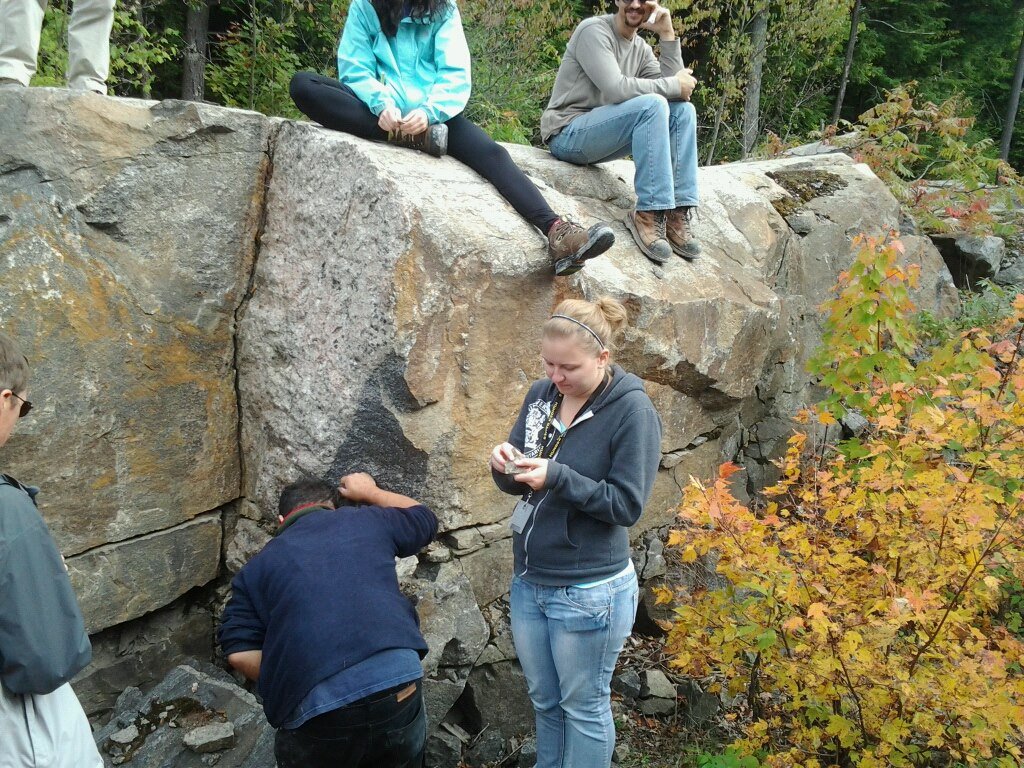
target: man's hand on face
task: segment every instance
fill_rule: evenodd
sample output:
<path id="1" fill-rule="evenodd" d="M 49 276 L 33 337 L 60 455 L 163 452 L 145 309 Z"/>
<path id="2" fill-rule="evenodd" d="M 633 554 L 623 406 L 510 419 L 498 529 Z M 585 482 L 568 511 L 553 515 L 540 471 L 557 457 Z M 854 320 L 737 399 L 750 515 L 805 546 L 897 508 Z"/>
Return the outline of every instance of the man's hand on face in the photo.
<path id="1" fill-rule="evenodd" d="M 339 483 L 339 490 L 344 499 L 359 503 L 372 503 L 379 489 L 372 477 L 366 473 L 354 473 L 342 477 Z"/>
<path id="2" fill-rule="evenodd" d="M 670 10 L 661 6 L 656 0 L 646 0 L 645 5 L 646 20 L 640 25 L 642 29 L 654 32 L 662 39 L 671 40 L 675 38 L 674 28 L 672 22 Z"/>
<path id="3" fill-rule="evenodd" d="M 692 69 L 685 68 L 676 73 L 676 77 L 680 84 L 681 96 L 682 100 L 689 101 L 693 91 L 697 84 L 696 80 L 692 74 Z"/>

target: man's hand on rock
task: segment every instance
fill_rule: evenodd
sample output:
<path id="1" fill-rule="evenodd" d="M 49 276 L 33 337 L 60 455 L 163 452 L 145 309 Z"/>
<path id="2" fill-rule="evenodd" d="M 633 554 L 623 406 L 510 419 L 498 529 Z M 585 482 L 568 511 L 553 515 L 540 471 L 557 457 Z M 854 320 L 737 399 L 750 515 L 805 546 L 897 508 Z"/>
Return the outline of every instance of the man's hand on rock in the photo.
<path id="1" fill-rule="evenodd" d="M 402 133 L 408 136 L 414 136 L 424 132 L 427 128 L 429 123 L 426 113 L 421 109 L 414 109 L 404 116 L 401 120 L 399 127 Z"/>
<path id="2" fill-rule="evenodd" d="M 656 33 L 662 41 L 670 41 L 675 39 L 675 32 L 672 22 L 670 10 L 661 6 L 656 0 L 648 0 L 645 3 L 647 18 L 640 26 L 642 29 Z"/>
<path id="3" fill-rule="evenodd" d="M 399 130 L 402 118 L 400 110 L 395 107 L 387 107 L 379 114 L 378 125 L 383 131 L 390 133 Z"/>
<path id="4" fill-rule="evenodd" d="M 366 473 L 354 473 L 342 477 L 339 483 L 339 491 L 345 499 L 358 503 L 373 503 L 377 497 L 379 489 L 372 477 Z"/>
<path id="5" fill-rule="evenodd" d="M 676 77 L 680 85 L 681 99 L 685 101 L 689 101 L 693 91 L 697 84 L 696 80 L 692 74 L 692 69 L 685 68 L 676 73 Z"/>

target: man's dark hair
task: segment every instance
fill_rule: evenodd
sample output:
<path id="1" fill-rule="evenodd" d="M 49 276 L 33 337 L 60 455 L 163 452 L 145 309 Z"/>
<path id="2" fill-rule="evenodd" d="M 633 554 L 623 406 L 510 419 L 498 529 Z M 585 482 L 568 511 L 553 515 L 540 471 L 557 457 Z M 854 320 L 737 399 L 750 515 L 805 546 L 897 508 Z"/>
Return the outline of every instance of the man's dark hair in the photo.
<path id="1" fill-rule="evenodd" d="M 413 0 L 409 3 L 404 0 L 371 0 L 381 25 L 382 30 L 387 37 L 394 37 L 397 33 L 399 23 L 404 16 L 408 15 L 415 19 L 426 19 L 435 20 L 451 8 L 451 0 Z"/>
<path id="2" fill-rule="evenodd" d="M 312 504 L 318 502 L 328 502 L 335 508 L 342 506 L 343 499 L 337 487 L 322 479 L 307 477 L 290 484 L 283 489 L 279 502 L 279 515 L 286 516 L 296 508 L 306 504 Z"/>

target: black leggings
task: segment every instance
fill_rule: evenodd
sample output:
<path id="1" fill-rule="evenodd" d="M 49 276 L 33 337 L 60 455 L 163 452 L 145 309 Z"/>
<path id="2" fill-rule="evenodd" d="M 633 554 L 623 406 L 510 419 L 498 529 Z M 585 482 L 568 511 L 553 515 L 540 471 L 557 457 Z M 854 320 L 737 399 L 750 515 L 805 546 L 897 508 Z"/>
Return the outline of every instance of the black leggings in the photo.
<path id="1" fill-rule="evenodd" d="M 536 187 L 512 160 L 507 150 L 496 143 L 478 126 L 460 114 L 445 122 L 448 127 L 448 153 L 489 181 L 517 212 L 546 235 L 557 217 Z M 293 76 L 290 86 L 291 97 L 301 112 L 324 127 L 345 132 L 365 139 L 385 141 L 388 134 L 378 126 L 378 119 L 350 88 L 337 80 L 308 72 L 298 72 Z"/>

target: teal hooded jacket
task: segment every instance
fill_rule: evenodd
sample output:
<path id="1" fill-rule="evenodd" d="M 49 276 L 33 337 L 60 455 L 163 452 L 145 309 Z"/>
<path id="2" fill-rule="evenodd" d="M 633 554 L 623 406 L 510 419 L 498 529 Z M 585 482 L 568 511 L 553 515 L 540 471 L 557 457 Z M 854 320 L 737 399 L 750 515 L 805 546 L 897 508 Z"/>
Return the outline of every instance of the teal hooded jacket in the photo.
<path id="1" fill-rule="evenodd" d="M 461 113 L 467 104 L 471 89 L 470 57 L 457 6 L 453 1 L 443 16 L 427 19 L 406 17 L 401 20 L 396 35 L 390 38 L 384 34 L 375 10 L 369 0 L 352 0 L 337 54 L 339 80 L 350 87 L 376 116 L 386 108 L 395 106 L 404 115 L 414 109 L 423 109 L 430 123 L 444 122 Z"/>

